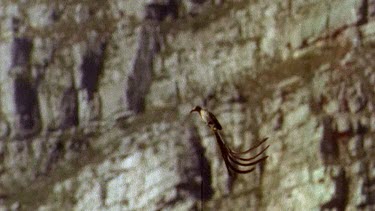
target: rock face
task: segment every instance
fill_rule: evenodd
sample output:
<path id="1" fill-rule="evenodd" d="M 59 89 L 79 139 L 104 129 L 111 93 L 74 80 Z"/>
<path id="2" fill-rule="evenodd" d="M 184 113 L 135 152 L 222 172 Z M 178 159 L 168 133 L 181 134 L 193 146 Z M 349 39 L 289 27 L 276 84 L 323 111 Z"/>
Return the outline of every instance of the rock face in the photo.
<path id="1" fill-rule="evenodd" d="M 2 0 L 0 9 L 0 210 L 303 210 L 375 210 L 375 143 L 375 61 L 375 0 L 296 1 L 245 1 L 159 0 L 145 1 L 116 1 L 28 2 Z M 269 137 L 268 159 L 251 174 L 229 177 L 214 138 L 207 127 L 195 116 L 188 116 L 189 109 L 198 104 L 207 107 L 215 113 L 223 127 L 223 136 L 230 147 L 237 150 L 248 148 L 265 137 Z"/>
<path id="2" fill-rule="evenodd" d="M 154 64 L 154 59 L 160 48 L 160 44 L 157 38 L 157 31 L 155 26 L 149 25 L 145 25 L 141 27 L 139 34 L 138 46 L 131 71 L 128 76 L 126 83 L 127 84 L 126 91 L 126 102 L 128 109 L 137 113 L 144 112 L 145 108 L 145 97 L 149 92 L 152 81 L 152 76 Z"/>

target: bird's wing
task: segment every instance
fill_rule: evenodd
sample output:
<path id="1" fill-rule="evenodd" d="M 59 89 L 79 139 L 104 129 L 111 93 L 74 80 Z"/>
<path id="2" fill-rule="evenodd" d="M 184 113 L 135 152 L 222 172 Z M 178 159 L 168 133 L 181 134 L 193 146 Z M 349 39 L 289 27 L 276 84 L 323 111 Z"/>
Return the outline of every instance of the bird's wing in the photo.
<path id="1" fill-rule="evenodd" d="M 208 112 L 209 116 L 212 121 L 212 122 L 216 128 L 216 129 L 221 130 L 222 130 L 222 126 L 221 125 L 215 116 L 215 115 L 210 112 Z"/>

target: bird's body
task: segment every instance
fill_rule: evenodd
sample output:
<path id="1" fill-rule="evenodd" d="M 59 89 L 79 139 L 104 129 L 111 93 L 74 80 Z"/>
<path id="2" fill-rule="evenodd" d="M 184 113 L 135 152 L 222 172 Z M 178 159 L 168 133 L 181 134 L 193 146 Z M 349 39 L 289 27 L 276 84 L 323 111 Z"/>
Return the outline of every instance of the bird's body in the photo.
<path id="1" fill-rule="evenodd" d="M 194 112 L 194 111 L 198 112 L 203 121 L 213 130 L 215 131 L 218 130 L 222 130 L 222 126 L 221 125 L 217 119 L 212 113 L 207 110 L 200 107 L 201 106 L 197 106 L 193 109 L 192 109 L 190 113 Z"/>

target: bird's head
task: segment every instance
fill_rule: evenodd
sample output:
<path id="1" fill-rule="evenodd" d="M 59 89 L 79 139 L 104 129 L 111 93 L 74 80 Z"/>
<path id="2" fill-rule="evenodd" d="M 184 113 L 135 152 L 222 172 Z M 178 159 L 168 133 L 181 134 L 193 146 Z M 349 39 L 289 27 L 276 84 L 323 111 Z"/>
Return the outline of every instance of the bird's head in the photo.
<path id="1" fill-rule="evenodd" d="M 191 113 L 197 111 L 195 112 L 199 112 L 202 108 L 200 106 L 196 106 L 189 112 Z"/>

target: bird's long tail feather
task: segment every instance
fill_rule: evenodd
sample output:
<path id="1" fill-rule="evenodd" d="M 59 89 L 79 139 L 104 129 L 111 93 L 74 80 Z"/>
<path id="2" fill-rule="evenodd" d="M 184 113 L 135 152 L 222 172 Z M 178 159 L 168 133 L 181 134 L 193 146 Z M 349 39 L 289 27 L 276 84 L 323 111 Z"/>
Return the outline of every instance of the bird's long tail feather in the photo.
<path id="1" fill-rule="evenodd" d="M 263 153 L 268 147 L 268 146 L 259 153 L 256 155 L 250 158 L 242 158 L 238 157 L 238 153 L 236 154 L 228 147 L 227 147 L 220 134 L 218 131 L 214 130 L 214 134 L 218 144 L 225 164 L 227 169 L 230 176 L 233 176 L 233 172 L 239 173 L 243 174 L 251 172 L 255 170 L 255 167 L 245 170 L 241 170 L 234 166 L 236 165 L 244 167 L 248 166 L 252 166 L 256 164 L 265 160 L 268 156 L 265 156 L 255 161 L 251 162 L 242 162 L 237 160 L 248 161 L 249 161 L 257 157 Z M 256 146 L 250 149 L 254 149 L 259 146 L 262 142 L 263 144 L 266 139 Z M 248 153 L 252 150 L 247 150 Z M 243 154 L 245 153 L 240 153 Z"/>

